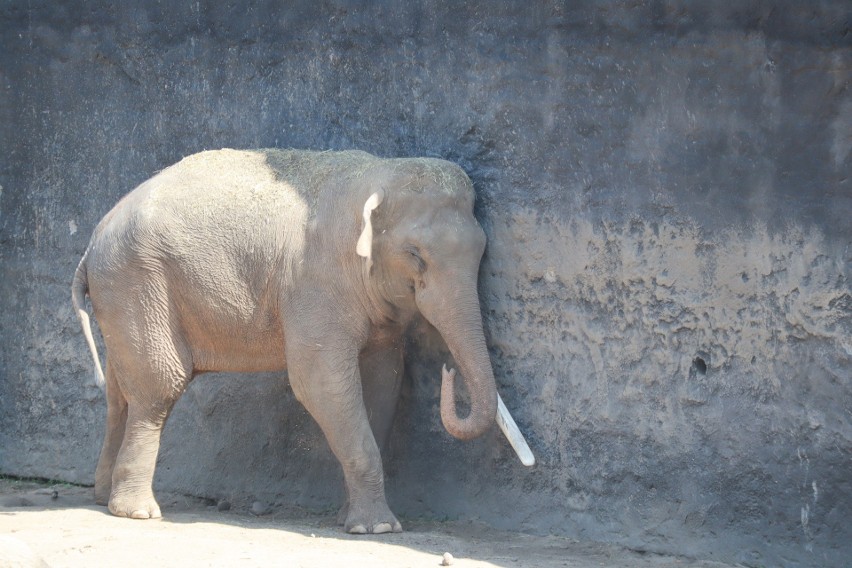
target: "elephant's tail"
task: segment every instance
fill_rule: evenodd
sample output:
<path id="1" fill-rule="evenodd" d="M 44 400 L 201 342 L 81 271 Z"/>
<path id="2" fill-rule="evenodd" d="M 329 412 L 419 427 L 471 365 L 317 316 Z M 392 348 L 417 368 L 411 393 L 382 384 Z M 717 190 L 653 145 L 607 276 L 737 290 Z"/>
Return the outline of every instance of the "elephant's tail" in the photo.
<path id="1" fill-rule="evenodd" d="M 77 315 L 80 320 L 83 332 L 93 358 L 95 366 L 95 377 L 96 383 L 102 390 L 105 385 L 105 380 L 95 342 L 93 336 L 89 316 L 85 308 L 85 296 L 88 291 L 88 284 L 86 260 L 88 250 L 81 260 L 75 272 L 71 290 L 72 294 L 72 302 Z"/>

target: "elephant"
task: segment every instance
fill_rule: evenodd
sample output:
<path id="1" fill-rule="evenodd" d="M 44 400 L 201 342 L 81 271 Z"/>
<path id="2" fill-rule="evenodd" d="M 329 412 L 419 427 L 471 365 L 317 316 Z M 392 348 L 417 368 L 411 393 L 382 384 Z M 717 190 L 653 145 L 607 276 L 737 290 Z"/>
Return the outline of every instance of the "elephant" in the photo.
<path id="1" fill-rule="evenodd" d="M 444 160 L 428 158 L 386 159 L 362 151 L 244 150 L 221 149 L 194 154 L 165 169 L 123 197 L 97 225 L 73 277 L 72 301 L 94 362 L 97 384 L 105 389 L 107 404 L 106 431 L 95 474 L 95 499 L 114 515 L 138 519 L 161 517 L 152 486 L 161 433 L 174 404 L 196 375 L 211 372 L 286 371 L 295 396 L 318 424 L 343 471 L 347 498 L 340 519 L 346 531 L 354 534 L 398 532 L 403 528 L 386 503 L 381 449 L 389 433 L 400 390 L 403 361 L 403 333 L 418 313 L 441 334 L 458 366 L 470 396 L 470 412 L 462 418 L 456 410 L 454 369 L 441 369 L 440 416 L 448 433 L 465 441 L 481 435 L 495 422 L 498 396 L 483 329 L 477 286 L 479 266 L 487 236 L 473 215 L 474 193 L 471 181 L 461 168 Z M 87 294 L 106 347 L 105 372 L 100 362 L 85 304 Z"/>

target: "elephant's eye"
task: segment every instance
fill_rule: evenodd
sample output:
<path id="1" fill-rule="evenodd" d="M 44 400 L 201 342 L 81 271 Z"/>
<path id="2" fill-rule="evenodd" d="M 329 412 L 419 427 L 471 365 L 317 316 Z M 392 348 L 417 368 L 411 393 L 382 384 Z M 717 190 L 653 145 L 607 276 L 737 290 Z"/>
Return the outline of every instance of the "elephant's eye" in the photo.
<path id="1" fill-rule="evenodd" d="M 405 251 L 413 261 L 417 270 L 421 273 L 425 271 L 427 266 L 421 255 L 421 253 L 418 247 L 414 245 L 409 244 L 404 247 Z"/>

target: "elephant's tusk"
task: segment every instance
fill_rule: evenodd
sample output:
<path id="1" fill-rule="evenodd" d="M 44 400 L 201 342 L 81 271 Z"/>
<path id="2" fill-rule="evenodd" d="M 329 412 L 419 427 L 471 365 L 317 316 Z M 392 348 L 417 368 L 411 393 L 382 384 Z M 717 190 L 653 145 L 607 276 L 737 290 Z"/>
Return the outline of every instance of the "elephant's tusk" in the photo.
<path id="1" fill-rule="evenodd" d="M 498 411 L 496 417 L 497 424 L 505 435 L 521 461 L 526 466 L 533 466 L 535 463 L 535 459 L 523 435 L 520 431 L 498 393 Z"/>

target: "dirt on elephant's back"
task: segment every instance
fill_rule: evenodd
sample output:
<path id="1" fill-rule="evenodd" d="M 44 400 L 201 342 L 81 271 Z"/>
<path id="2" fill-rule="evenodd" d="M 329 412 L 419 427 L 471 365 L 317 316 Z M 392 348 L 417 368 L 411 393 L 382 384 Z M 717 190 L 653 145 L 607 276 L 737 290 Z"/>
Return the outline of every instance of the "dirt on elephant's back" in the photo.
<path id="1" fill-rule="evenodd" d="M 165 519 L 140 521 L 114 517 L 92 502 L 92 488 L 0 478 L 0 565 L 85 567 L 89 566 L 260 566 L 264 565 L 373 567 L 440 566 L 445 552 L 453 555 L 452 565 L 462 567 L 514 567 L 518 566 L 594 568 L 620 566 L 649 567 L 720 567 L 724 564 L 653 554 L 644 554 L 611 545 L 584 543 L 560 537 L 545 537 L 500 531 L 474 523 L 436 522 L 402 519 L 406 533 L 374 536 L 353 536 L 342 533 L 334 523 L 334 515 L 316 515 L 295 519 L 276 512 L 257 517 L 242 509 L 221 510 L 207 500 L 172 494 L 159 494 Z M 28 564 L 13 564 L 24 557 Z"/>

